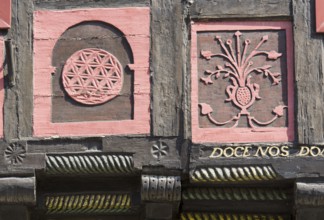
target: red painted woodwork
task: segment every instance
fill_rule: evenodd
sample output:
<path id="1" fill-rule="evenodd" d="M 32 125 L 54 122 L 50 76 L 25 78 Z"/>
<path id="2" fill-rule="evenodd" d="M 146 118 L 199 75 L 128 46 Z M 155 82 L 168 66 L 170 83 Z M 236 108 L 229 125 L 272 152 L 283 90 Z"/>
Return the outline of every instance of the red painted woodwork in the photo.
<path id="1" fill-rule="evenodd" d="M 1 0 L 0 3 L 0 29 L 6 29 L 10 28 L 11 22 L 11 0 Z"/>
<path id="2" fill-rule="evenodd" d="M 242 143 L 247 142 L 282 142 L 293 141 L 294 137 L 293 72 L 292 49 L 292 31 L 290 22 L 213 22 L 207 23 L 199 22 L 192 24 L 192 46 L 191 50 L 192 80 L 192 142 Z M 284 31 L 285 35 L 278 33 L 277 37 L 268 35 L 269 31 Z M 285 52 L 285 56 L 274 49 L 273 46 L 280 47 Z M 257 102 L 261 103 L 256 111 L 254 106 Z M 285 81 L 282 86 L 281 82 L 283 72 Z M 214 86 L 218 88 L 212 91 L 207 89 Z M 285 62 L 277 62 L 281 59 L 287 60 Z M 282 98 L 275 100 L 276 96 L 282 96 Z M 269 112 L 268 116 L 264 116 L 265 112 Z M 215 41 L 209 41 L 212 37 Z M 268 87 L 265 91 L 263 86 Z M 221 84 L 221 80 L 226 83 Z M 218 117 L 224 120 L 216 119 Z M 209 100 L 208 104 L 205 100 Z"/>
<path id="3" fill-rule="evenodd" d="M 3 137 L 3 112 L 4 94 L 4 76 L 3 72 L 5 63 L 4 62 L 4 42 L 2 38 L 0 36 L 0 137 Z"/>
<path id="4" fill-rule="evenodd" d="M 322 33 L 324 33 L 324 1 L 322 0 L 316 0 L 316 31 Z"/>
<path id="5" fill-rule="evenodd" d="M 149 113 L 150 97 L 149 58 L 149 23 L 150 19 L 149 8 L 145 7 L 137 8 L 132 8 L 87 9 L 57 11 L 43 10 L 34 12 L 34 105 L 33 122 L 34 136 L 89 136 L 108 135 L 131 134 L 148 134 L 150 130 L 150 117 Z M 131 48 L 133 55 L 134 63 L 127 66 L 134 72 L 134 114 L 133 119 L 129 120 L 91 121 L 73 122 L 52 122 L 52 83 L 51 78 L 55 68 L 52 65 L 52 53 L 56 43 L 60 37 L 68 28 L 86 21 L 93 21 L 104 22 L 118 28 L 125 36 Z"/>

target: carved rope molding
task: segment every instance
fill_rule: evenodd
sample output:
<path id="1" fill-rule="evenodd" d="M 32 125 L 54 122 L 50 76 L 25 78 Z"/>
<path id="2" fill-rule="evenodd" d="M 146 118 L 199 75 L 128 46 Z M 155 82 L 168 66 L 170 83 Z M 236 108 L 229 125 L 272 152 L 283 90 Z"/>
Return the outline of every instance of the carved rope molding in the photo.
<path id="1" fill-rule="evenodd" d="M 46 160 L 46 172 L 49 174 L 129 174 L 134 172 L 134 168 L 133 157 L 128 155 L 47 155 Z"/>
<path id="2" fill-rule="evenodd" d="M 283 189 L 251 188 L 188 188 L 183 191 L 182 196 L 183 200 L 220 200 L 249 201 L 281 201 L 288 200 L 290 196 L 287 191 Z"/>
<path id="3" fill-rule="evenodd" d="M 261 165 L 257 166 L 252 166 L 230 167 L 205 167 L 197 168 L 190 173 L 190 178 L 192 182 L 202 183 L 233 182 L 238 182 L 261 181 L 265 181 L 274 180 L 278 178 L 278 176 L 274 170 L 270 165 Z"/>
<path id="4" fill-rule="evenodd" d="M 259 219 L 266 220 L 286 220 L 290 219 L 286 216 L 280 215 L 274 215 L 254 214 L 228 214 L 208 213 L 196 213 L 188 212 L 186 213 L 182 213 L 181 216 L 181 220 L 202 220 L 200 219 L 207 220 L 261 220 Z"/>
<path id="5" fill-rule="evenodd" d="M 163 201 L 180 201 L 181 197 L 181 180 L 179 176 L 157 176 L 143 175 L 142 178 L 142 187 L 141 194 L 142 200 L 148 200 L 152 201 L 156 200 Z"/>
<path id="6" fill-rule="evenodd" d="M 100 194 L 74 194 L 64 195 L 46 196 L 45 201 L 45 206 L 48 214 L 96 214 L 113 213 L 117 213 L 126 212 L 130 210 L 131 206 L 131 196 L 128 194 L 111 194 L 104 193 Z"/>

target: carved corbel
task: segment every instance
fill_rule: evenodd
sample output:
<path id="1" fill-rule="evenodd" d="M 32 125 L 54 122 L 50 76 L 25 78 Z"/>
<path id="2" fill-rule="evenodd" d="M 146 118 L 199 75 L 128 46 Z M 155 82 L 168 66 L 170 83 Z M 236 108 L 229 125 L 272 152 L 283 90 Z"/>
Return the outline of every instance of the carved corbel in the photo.
<path id="1" fill-rule="evenodd" d="M 323 209 L 324 205 L 324 183 L 318 182 L 319 183 L 303 182 L 297 182 L 295 186 L 295 202 L 296 216 L 296 220 L 302 220 L 306 219 L 319 220 L 323 219 L 324 213 Z"/>
<path id="2" fill-rule="evenodd" d="M 171 220 L 177 213 L 179 209 L 179 205 L 181 198 L 181 180 L 180 176 L 164 176 L 146 175 L 142 175 L 141 197 L 142 201 L 145 201 L 145 219 L 160 219 Z"/>

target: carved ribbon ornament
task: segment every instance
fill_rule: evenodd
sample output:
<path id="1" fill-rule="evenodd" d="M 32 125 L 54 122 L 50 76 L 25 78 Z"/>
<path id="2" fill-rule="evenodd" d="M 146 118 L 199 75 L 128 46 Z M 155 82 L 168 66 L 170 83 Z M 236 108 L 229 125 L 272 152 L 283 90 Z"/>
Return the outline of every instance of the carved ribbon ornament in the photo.
<path id="1" fill-rule="evenodd" d="M 230 120 L 222 122 L 216 120 L 211 114 L 213 110 L 211 106 L 205 103 L 200 103 L 201 110 L 201 114 L 207 117 L 214 124 L 218 126 L 223 126 L 233 122 L 233 127 L 237 127 L 240 117 L 243 115 L 247 116 L 249 126 L 253 128 L 257 126 L 265 126 L 270 124 L 276 120 L 279 117 L 283 116 L 284 112 L 285 105 L 280 105 L 274 108 L 272 112 L 274 115 L 272 119 L 268 121 L 261 121 L 252 116 L 248 110 L 254 103 L 256 101 L 261 99 L 259 94 L 260 86 L 256 83 L 251 83 L 252 73 L 261 74 L 270 79 L 273 85 L 278 85 L 281 80 L 281 73 L 274 73 L 270 70 L 272 66 L 270 65 L 266 65 L 257 67 L 253 67 L 253 63 L 252 58 L 259 56 L 266 56 L 267 59 L 272 60 L 276 60 L 283 55 L 273 50 L 269 51 L 263 51 L 258 49 L 268 40 L 268 35 L 263 36 L 255 48 L 248 54 L 248 48 L 251 44 L 250 40 L 246 39 L 243 44 L 243 51 L 241 51 L 241 45 L 240 38 L 243 34 L 239 31 L 235 31 L 234 37 L 236 40 L 236 51 L 233 45 L 232 39 L 228 39 L 224 43 L 220 36 L 215 36 L 223 52 L 214 54 L 210 51 L 201 50 L 201 56 L 208 61 L 214 57 L 220 57 L 226 60 L 224 66 L 220 65 L 216 65 L 216 71 L 205 70 L 206 77 L 201 77 L 200 81 L 206 85 L 213 84 L 213 78 L 218 79 L 223 73 L 223 78 L 229 78 L 231 85 L 227 86 L 226 91 L 228 98 L 224 100 L 227 102 L 232 102 L 235 106 L 241 110 L 237 115 L 233 116 Z"/>

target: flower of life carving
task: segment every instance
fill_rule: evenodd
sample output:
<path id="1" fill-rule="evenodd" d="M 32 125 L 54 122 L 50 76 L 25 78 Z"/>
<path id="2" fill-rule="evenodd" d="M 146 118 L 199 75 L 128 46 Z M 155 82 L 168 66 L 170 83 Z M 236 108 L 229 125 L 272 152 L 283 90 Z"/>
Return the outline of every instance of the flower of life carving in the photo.
<path id="1" fill-rule="evenodd" d="M 121 64 L 115 56 L 104 50 L 93 48 L 86 48 L 88 49 L 83 49 L 76 52 L 67 60 L 62 73 L 62 82 L 65 90 L 71 98 L 80 103 L 90 105 L 102 104 L 116 97 L 121 91 L 123 83 L 123 69 Z"/>

